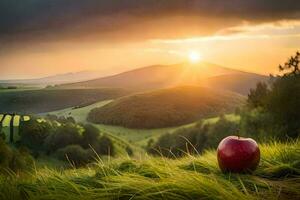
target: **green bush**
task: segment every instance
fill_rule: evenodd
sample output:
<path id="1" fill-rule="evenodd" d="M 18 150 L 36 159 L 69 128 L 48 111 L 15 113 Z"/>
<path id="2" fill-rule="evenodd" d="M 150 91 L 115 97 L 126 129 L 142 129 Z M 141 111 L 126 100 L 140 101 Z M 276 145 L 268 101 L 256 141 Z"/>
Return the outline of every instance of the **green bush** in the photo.
<path id="1" fill-rule="evenodd" d="M 58 149 L 63 148 L 69 145 L 76 144 L 80 144 L 81 140 L 81 137 L 79 128 L 76 124 L 68 123 L 66 124 L 62 124 L 56 129 L 54 133 L 50 134 L 45 140 L 45 147 L 47 151 L 47 153 L 52 153 L 56 151 Z"/>
<path id="2" fill-rule="evenodd" d="M 95 150 L 97 154 L 101 155 L 105 155 L 114 156 L 115 154 L 115 149 L 112 140 L 108 137 L 104 135 L 98 138 L 96 142 L 95 142 L 91 145 L 94 150 Z"/>
<path id="3" fill-rule="evenodd" d="M 92 156 L 90 155 L 92 154 L 90 150 L 86 150 L 81 147 L 82 146 L 76 145 L 70 145 L 63 148 L 57 150 L 56 154 L 57 158 L 64 161 L 68 161 L 72 163 L 73 165 L 77 166 L 81 166 L 88 163 L 90 161 L 91 161 Z"/>
<path id="4" fill-rule="evenodd" d="M 218 145 L 221 140 L 226 137 L 232 135 L 238 135 L 243 136 L 239 131 L 239 125 L 238 123 L 227 120 L 224 116 L 221 116 L 219 120 L 216 124 L 211 125 L 207 127 L 207 131 L 203 131 L 204 133 L 206 132 L 207 139 L 206 139 L 205 143 L 198 141 L 199 144 L 203 144 L 207 146 L 205 147 L 212 148 L 217 148 Z"/>
<path id="5" fill-rule="evenodd" d="M 87 124 L 83 126 L 84 130 L 82 134 L 82 136 L 81 143 L 80 143 L 83 148 L 88 148 L 91 146 L 89 145 L 94 146 L 94 145 L 98 140 L 99 134 L 99 130 L 97 128 L 90 124 Z"/>
<path id="6" fill-rule="evenodd" d="M 60 159 L 65 160 L 63 155 L 64 151 L 68 152 L 76 165 L 82 164 L 88 162 L 90 156 L 80 156 L 86 153 L 91 154 L 92 150 L 91 147 L 95 150 L 97 154 L 102 155 L 109 155 L 113 156 L 115 152 L 113 143 L 109 137 L 105 136 L 100 136 L 99 130 L 90 124 L 82 125 L 70 122 L 70 119 L 62 120 L 58 122 L 60 119 L 53 115 L 48 115 L 45 120 L 39 121 L 33 117 L 28 123 L 22 123 L 20 130 L 21 134 L 21 138 L 20 142 L 17 146 L 23 146 L 28 148 L 36 158 L 40 153 L 45 153 L 49 155 L 58 152 Z M 74 154 L 71 154 L 71 150 L 76 150 Z M 78 153 L 78 157 L 76 157 L 75 153 Z"/>
<path id="7" fill-rule="evenodd" d="M 19 130 L 21 138 L 20 141 L 20 145 L 22 145 L 28 147 L 34 153 L 44 150 L 44 144 L 45 140 L 54 130 L 55 129 L 53 125 L 48 121 L 44 121 L 39 123 L 35 118 L 33 118 L 29 121 L 20 123 L 20 130 Z"/>

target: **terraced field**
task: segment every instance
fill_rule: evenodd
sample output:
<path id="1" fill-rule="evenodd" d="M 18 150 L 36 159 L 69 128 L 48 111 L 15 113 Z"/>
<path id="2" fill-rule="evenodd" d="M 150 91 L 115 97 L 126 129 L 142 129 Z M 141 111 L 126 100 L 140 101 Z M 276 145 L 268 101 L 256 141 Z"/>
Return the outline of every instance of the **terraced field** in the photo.
<path id="1" fill-rule="evenodd" d="M 25 122 L 30 120 L 30 117 L 28 116 L 23 116 L 12 114 L 0 114 L 0 133 L 4 134 L 5 140 L 7 142 L 14 142 L 18 141 L 19 137 L 19 127 L 22 122 Z"/>

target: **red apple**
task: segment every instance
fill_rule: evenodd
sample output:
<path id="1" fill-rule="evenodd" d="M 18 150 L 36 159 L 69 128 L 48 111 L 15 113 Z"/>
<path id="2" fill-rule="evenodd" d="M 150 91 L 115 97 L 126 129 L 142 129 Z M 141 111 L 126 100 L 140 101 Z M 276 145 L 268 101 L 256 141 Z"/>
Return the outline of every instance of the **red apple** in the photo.
<path id="1" fill-rule="evenodd" d="M 259 163 L 260 159 L 260 151 L 256 141 L 250 138 L 246 138 L 235 136 L 228 136 L 219 143 L 217 151 L 217 155 L 219 166 L 223 172 L 247 172 L 255 170 Z"/>

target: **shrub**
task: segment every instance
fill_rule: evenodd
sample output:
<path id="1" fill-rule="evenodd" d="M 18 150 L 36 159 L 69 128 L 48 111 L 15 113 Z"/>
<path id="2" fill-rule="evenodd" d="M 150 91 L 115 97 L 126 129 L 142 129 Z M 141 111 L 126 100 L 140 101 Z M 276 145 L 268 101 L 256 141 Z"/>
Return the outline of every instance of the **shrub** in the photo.
<path id="1" fill-rule="evenodd" d="M 56 156 L 59 160 L 70 161 L 73 165 L 77 166 L 81 166 L 88 163 L 91 159 L 91 152 L 92 151 L 83 149 L 81 146 L 77 145 L 71 145 L 67 146 L 58 150 L 57 149 Z"/>
<path id="2" fill-rule="evenodd" d="M 47 137 L 54 131 L 54 128 L 52 124 L 48 121 L 44 121 L 39 123 L 36 119 L 31 119 L 30 121 L 26 122 L 22 122 L 20 125 L 20 130 L 19 130 L 21 138 L 20 141 L 20 145 L 23 145 L 27 147 L 35 153 L 44 149 L 44 142 Z"/>
<path id="3" fill-rule="evenodd" d="M 97 142 L 99 135 L 99 130 L 97 128 L 90 124 L 87 124 L 83 126 L 84 130 L 82 134 L 81 146 L 84 148 L 89 148 L 90 145 L 94 146 L 95 142 Z"/>
<path id="4" fill-rule="evenodd" d="M 215 124 L 208 127 L 208 131 L 204 131 L 202 132 L 207 132 L 207 137 L 208 137 L 205 141 L 205 145 L 209 148 L 217 148 L 218 145 L 221 140 L 226 137 L 232 135 L 241 135 L 239 132 L 239 125 L 238 123 L 227 120 L 224 116 L 221 116 L 218 122 Z"/>
<path id="5" fill-rule="evenodd" d="M 108 137 L 104 135 L 98 138 L 97 142 L 96 142 L 91 145 L 94 150 L 95 150 L 97 154 L 102 155 L 108 155 L 112 156 L 116 153 L 115 152 L 114 146 L 112 140 Z"/>
<path id="6" fill-rule="evenodd" d="M 47 153 L 51 153 L 56 151 L 58 149 L 63 148 L 69 145 L 76 144 L 80 144 L 81 138 L 80 132 L 78 126 L 74 124 L 70 123 L 66 123 L 68 124 L 63 124 L 55 130 L 55 132 L 47 137 L 45 141 L 45 147 L 47 151 Z"/>

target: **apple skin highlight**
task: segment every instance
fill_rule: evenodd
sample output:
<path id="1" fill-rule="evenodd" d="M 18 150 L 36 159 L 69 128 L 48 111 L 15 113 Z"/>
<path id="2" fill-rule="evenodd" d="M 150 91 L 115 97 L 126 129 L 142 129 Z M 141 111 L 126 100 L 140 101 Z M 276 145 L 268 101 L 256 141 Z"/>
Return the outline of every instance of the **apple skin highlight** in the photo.
<path id="1" fill-rule="evenodd" d="M 220 169 L 224 172 L 230 172 L 239 173 L 250 172 L 254 171 L 257 167 L 259 163 L 260 159 L 260 151 L 256 141 L 250 138 L 246 138 L 235 136 L 228 136 L 220 142 L 217 150 L 217 154 L 218 162 Z"/>

